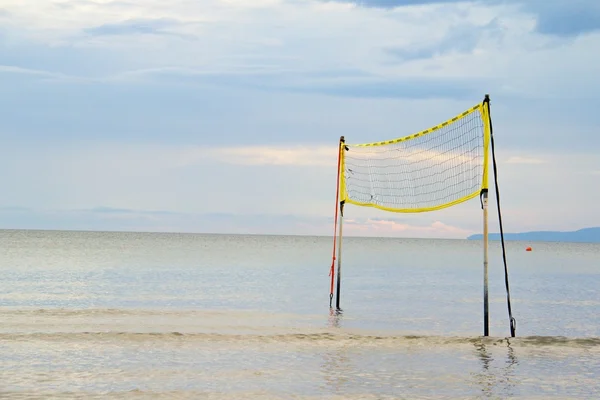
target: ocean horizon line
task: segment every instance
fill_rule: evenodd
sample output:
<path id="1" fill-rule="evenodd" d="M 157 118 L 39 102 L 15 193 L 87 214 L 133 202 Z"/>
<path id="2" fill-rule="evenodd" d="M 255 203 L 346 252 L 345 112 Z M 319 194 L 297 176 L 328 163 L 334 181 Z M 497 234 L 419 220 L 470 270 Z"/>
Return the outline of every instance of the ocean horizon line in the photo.
<path id="1" fill-rule="evenodd" d="M 131 230 L 124 229 L 120 230 L 68 229 L 28 228 L 0 228 L 0 232 L 57 232 L 80 233 L 142 234 L 170 235 L 209 236 L 236 236 L 243 237 L 247 236 L 268 237 L 292 237 L 315 238 L 327 238 L 332 239 L 333 235 L 295 233 L 252 233 L 230 232 L 175 231 Z M 567 234 L 584 230 L 596 230 L 600 231 L 600 227 L 591 227 L 589 228 L 584 228 L 574 231 L 538 231 L 510 233 L 504 233 L 504 241 L 509 242 L 548 243 L 598 243 L 598 241 L 549 240 L 545 240 L 533 237 L 528 238 L 529 234 L 546 233 L 552 233 Z M 463 238 L 449 237 L 419 237 L 415 236 L 411 237 L 395 236 L 365 236 L 349 234 L 343 238 L 362 239 L 416 240 L 453 241 L 482 241 L 482 233 L 476 233 Z M 489 233 L 488 238 L 490 242 L 495 242 L 500 241 L 500 233 Z"/>
<path id="2" fill-rule="evenodd" d="M 61 232 L 84 233 L 123 233 L 146 234 L 184 235 L 199 235 L 222 236 L 270 236 L 293 237 L 305 237 L 328 238 L 333 238 L 333 235 L 327 235 L 303 234 L 299 233 L 295 234 L 287 233 L 288 234 L 272 233 L 240 233 L 232 232 L 228 233 L 218 232 L 199 232 L 160 231 L 124 230 L 104 230 L 82 229 L 58 229 L 36 228 L 0 228 L 0 230 L 5 232 L 10 231 L 43 232 Z M 363 236 L 348 234 L 343 236 L 346 238 L 384 239 L 430 240 L 444 240 L 463 241 L 468 240 L 467 237 L 463 238 L 435 237 L 411 237 L 389 236 Z"/>

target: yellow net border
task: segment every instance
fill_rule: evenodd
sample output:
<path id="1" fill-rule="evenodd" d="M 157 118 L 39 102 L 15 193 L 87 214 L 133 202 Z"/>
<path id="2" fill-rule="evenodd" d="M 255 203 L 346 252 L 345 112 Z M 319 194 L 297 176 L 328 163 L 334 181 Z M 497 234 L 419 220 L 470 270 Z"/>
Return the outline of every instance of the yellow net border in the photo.
<path id="1" fill-rule="evenodd" d="M 340 183 L 340 187 L 341 201 L 347 204 L 353 204 L 359 206 L 371 207 L 390 212 L 403 213 L 417 213 L 434 211 L 454 206 L 479 196 L 482 190 L 488 190 L 489 155 L 490 129 L 489 104 L 488 100 L 481 103 L 446 121 L 423 131 L 399 138 L 385 141 L 361 144 L 348 144 L 341 142 L 340 147 L 341 166 L 339 179 Z M 345 147 L 362 147 L 383 146 L 411 140 L 423 136 L 427 135 L 456 122 L 479 110 L 482 119 L 483 129 L 483 149 L 484 153 L 483 166 L 483 172 L 481 186 L 478 190 L 453 201 L 430 207 L 418 208 L 393 208 L 367 202 L 359 202 L 354 200 L 349 197 L 346 189 L 345 174 Z"/>

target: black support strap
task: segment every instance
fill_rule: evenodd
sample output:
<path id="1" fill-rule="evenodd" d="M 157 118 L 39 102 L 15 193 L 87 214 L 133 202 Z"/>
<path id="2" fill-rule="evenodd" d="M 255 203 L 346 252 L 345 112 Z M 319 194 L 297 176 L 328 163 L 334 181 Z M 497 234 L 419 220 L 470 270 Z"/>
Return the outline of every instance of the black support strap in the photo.
<path id="1" fill-rule="evenodd" d="M 498 184 L 497 165 L 495 155 L 493 129 L 490 108 L 490 102 L 489 95 L 485 95 L 484 103 L 487 108 L 488 119 L 489 119 L 491 147 L 493 166 L 495 187 L 499 221 L 500 233 L 505 276 L 505 281 L 507 300 L 508 313 L 510 324 L 511 337 L 515 337 L 516 333 L 516 320 L 512 314 L 508 273 L 507 261 L 505 247 L 500 201 L 500 197 Z"/>

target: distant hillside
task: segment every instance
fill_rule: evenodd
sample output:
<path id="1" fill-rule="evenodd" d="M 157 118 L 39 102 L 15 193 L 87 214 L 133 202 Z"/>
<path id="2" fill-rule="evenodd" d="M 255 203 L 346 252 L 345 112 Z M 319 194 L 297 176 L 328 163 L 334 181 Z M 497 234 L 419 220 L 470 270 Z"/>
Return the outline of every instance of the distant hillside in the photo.
<path id="1" fill-rule="evenodd" d="M 504 240 L 517 241 L 536 241 L 559 242 L 579 242 L 600 243 L 600 227 L 593 227 L 570 232 L 550 231 L 537 231 L 518 233 L 504 233 Z M 482 234 L 476 234 L 468 237 L 469 240 L 481 240 L 483 236 Z M 500 234 L 495 233 L 489 235 L 489 240 L 500 240 Z"/>

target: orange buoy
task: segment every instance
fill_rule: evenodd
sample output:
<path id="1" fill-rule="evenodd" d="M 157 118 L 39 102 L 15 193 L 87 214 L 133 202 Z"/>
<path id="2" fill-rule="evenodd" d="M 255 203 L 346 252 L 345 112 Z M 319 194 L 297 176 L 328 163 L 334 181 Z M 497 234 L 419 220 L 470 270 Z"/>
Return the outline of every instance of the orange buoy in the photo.
<path id="1" fill-rule="evenodd" d="M 527 251 L 532 251 L 532 248 L 531 247 L 527 247 L 526 250 Z"/>

